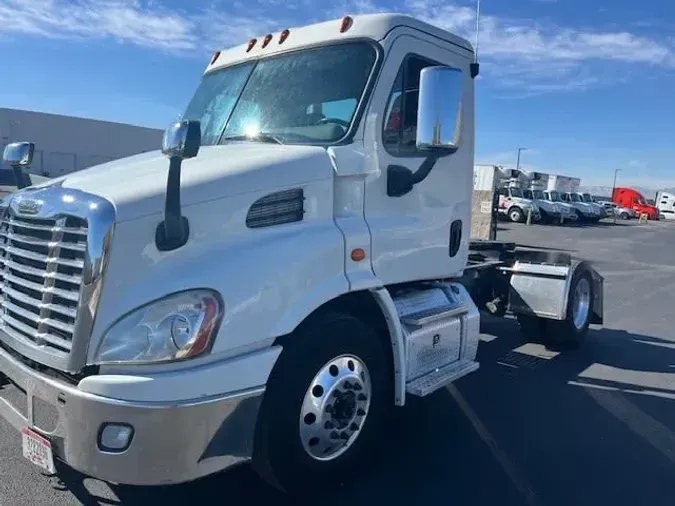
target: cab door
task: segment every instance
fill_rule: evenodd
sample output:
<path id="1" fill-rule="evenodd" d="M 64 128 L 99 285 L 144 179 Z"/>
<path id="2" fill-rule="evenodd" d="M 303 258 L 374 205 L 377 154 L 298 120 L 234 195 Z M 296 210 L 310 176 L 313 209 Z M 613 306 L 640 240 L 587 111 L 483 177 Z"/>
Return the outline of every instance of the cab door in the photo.
<path id="1" fill-rule="evenodd" d="M 403 34 L 392 32 L 387 39 L 394 39 L 387 54 L 369 110 L 364 131 L 364 142 L 369 176 L 365 185 L 364 215 L 371 233 L 371 256 L 373 272 L 385 284 L 415 280 L 451 277 L 462 272 L 467 263 L 473 178 L 474 129 L 473 124 L 473 80 L 468 69 L 473 55 L 468 50 L 420 32 Z M 453 153 L 438 159 L 427 177 L 403 196 L 389 196 L 387 190 L 388 170 L 389 166 L 403 166 L 416 173 L 429 154 L 416 148 L 416 129 L 420 74 L 423 68 L 440 65 L 458 69 L 458 110 L 459 146 Z"/>

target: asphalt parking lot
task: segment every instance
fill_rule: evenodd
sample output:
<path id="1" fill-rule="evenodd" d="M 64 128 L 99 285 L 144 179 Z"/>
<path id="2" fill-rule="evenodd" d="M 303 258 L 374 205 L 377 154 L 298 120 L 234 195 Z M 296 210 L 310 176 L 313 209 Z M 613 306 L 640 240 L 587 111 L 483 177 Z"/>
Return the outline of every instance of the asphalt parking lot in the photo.
<path id="1" fill-rule="evenodd" d="M 480 371 L 429 397 L 411 402 L 392 423 L 397 426 L 382 464 L 367 471 L 332 497 L 308 498 L 311 503 L 373 505 L 443 504 L 516 506 L 565 505 L 672 505 L 675 492 L 675 311 L 670 295 L 675 291 L 675 223 L 662 222 L 643 225 L 624 222 L 583 227 L 561 227 L 500 224 L 499 238 L 524 244 L 563 248 L 592 261 L 605 278 L 605 327 L 592 330 L 587 343 L 581 350 L 556 354 L 521 338 L 514 321 L 486 319 L 479 353 Z M 45 476 L 21 457 L 20 438 L 4 421 L 0 421 L 0 505 L 133 505 L 150 504 L 291 504 L 286 498 L 267 488 L 246 466 L 184 486 L 147 489 L 112 487 L 62 468 L 59 478 Z"/>

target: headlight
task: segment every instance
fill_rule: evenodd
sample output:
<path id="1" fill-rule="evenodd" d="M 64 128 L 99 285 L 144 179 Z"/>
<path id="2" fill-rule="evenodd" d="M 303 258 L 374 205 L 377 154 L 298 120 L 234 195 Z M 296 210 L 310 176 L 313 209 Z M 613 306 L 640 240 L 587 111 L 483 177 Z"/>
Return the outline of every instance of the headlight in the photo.
<path id="1" fill-rule="evenodd" d="M 222 305 L 216 293 L 209 290 L 192 290 L 174 294 L 146 305 L 133 311 L 114 324 L 104 336 L 95 357 L 95 363 L 146 363 L 163 362 L 191 358 L 209 351 L 219 325 L 222 312 Z"/>

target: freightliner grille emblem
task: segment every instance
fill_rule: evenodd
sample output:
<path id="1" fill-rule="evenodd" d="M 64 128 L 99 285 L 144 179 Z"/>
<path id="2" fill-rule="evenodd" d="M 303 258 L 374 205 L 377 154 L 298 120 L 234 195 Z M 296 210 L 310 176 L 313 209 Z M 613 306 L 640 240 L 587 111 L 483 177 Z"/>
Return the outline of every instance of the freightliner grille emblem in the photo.
<path id="1" fill-rule="evenodd" d="M 37 214 L 41 208 L 42 202 L 35 200 L 28 199 L 26 200 L 21 200 L 18 205 L 18 211 L 23 214 Z"/>

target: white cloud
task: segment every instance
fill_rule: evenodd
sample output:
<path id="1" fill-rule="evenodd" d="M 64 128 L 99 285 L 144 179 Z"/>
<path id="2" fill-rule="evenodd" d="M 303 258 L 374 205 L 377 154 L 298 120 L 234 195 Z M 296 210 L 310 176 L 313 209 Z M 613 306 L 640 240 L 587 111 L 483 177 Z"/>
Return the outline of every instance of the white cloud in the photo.
<path id="1" fill-rule="evenodd" d="M 345 13 L 372 13 L 390 9 L 407 13 L 473 40 L 475 25 L 475 8 L 471 4 L 438 0 L 397 0 L 395 4 L 379 0 L 335 0 L 318 10 L 312 0 L 204 0 L 201 6 L 195 5 L 179 10 L 163 7 L 158 0 L 3 0 L 0 4 L 0 34 L 21 34 L 57 38 L 110 38 L 129 44 L 172 51 L 201 53 L 234 44 L 272 30 L 340 16 Z M 525 19 L 513 19 L 486 13 L 481 17 L 480 50 L 485 80 L 491 87 L 510 90 L 511 96 L 526 96 L 543 93 L 584 90 L 590 87 L 603 86 L 622 78 L 615 73 L 609 77 L 601 78 L 592 63 L 639 64 L 675 69 L 675 42 L 664 37 L 664 42 L 627 31 L 608 31 L 562 27 Z"/>
<path id="2" fill-rule="evenodd" d="M 23 33 L 55 38 L 95 38 L 110 37 L 125 42 L 147 47 L 176 50 L 191 50 L 197 47 L 198 41 L 195 24 L 192 20 L 178 12 L 172 12 L 150 3 L 143 4 L 135 0 L 4 0 L 0 7 L 0 33 Z"/>

